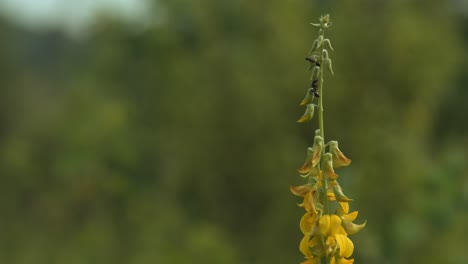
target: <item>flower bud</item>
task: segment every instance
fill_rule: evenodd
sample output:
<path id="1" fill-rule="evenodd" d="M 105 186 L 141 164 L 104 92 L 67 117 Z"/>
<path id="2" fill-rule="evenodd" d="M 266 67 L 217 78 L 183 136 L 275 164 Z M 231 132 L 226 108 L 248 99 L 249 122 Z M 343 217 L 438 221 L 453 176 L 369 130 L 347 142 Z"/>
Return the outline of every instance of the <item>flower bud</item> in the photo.
<path id="1" fill-rule="evenodd" d="M 312 167 L 312 163 L 311 161 L 314 154 L 314 150 L 312 147 L 308 147 L 310 148 L 307 148 L 307 154 L 306 159 L 303 166 L 297 170 L 301 174 L 306 174 L 310 171 Z"/>
<path id="2" fill-rule="evenodd" d="M 308 104 L 305 111 L 303 115 L 297 122 L 302 123 L 308 121 L 312 119 L 314 114 L 314 110 L 315 108 L 313 104 Z"/>
<path id="3" fill-rule="evenodd" d="M 366 220 L 363 224 L 355 224 L 350 221 L 347 220 L 342 218 L 342 225 L 347 234 L 351 235 L 355 234 L 365 227 L 367 222 Z"/>
<path id="4" fill-rule="evenodd" d="M 323 49 L 322 52 L 322 59 L 324 60 L 329 58 L 328 51 L 325 49 Z"/>
<path id="5" fill-rule="evenodd" d="M 314 80 L 318 79 L 319 73 L 320 73 L 320 69 L 319 66 L 315 66 L 312 71 L 312 75 L 311 79 Z"/>
<path id="6" fill-rule="evenodd" d="M 330 153 L 326 153 L 323 157 L 323 162 L 324 166 L 323 170 L 326 178 L 329 180 L 336 180 L 338 177 L 338 175 L 334 172 L 332 160 L 332 154 Z"/>
<path id="7" fill-rule="evenodd" d="M 314 96 L 314 94 L 309 92 L 309 90 L 306 95 L 302 101 L 301 100 L 300 106 L 303 106 L 307 104 L 313 100 Z"/>
<path id="8" fill-rule="evenodd" d="M 310 23 L 312 26 L 320 28 L 321 26 L 321 24 L 315 23 Z"/>
<path id="9" fill-rule="evenodd" d="M 330 50 L 334 51 L 334 50 L 329 39 L 324 39 L 323 43 L 328 45 L 326 46 L 328 46 Z"/>
<path id="10" fill-rule="evenodd" d="M 332 66 L 332 62 L 330 58 L 326 58 L 325 60 L 324 58 L 324 63 L 327 67 L 328 71 L 333 75 L 334 75 L 334 72 Z"/>
<path id="11" fill-rule="evenodd" d="M 321 152 L 323 148 L 323 139 L 321 136 L 317 136 L 317 134 L 314 139 L 314 143 L 313 147 L 314 151 L 313 156 L 311 160 L 312 166 L 315 167 L 320 161 L 321 156 Z"/>
<path id="12" fill-rule="evenodd" d="M 336 141 L 331 141 L 328 143 L 330 147 L 329 151 L 333 156 L 333 164 L 334 168 L 337 168 L 347 166 L 351 163 L 351 160 L 346 157 L 340 150 L 338 147 L 338 142 Z"/>
<path id="13" fill-rule="evenodd" d="M 349 198 L 342 192 L 342 188 L 338 185 L 334 185 L 336 186 L 333 186 L 333 190 L 335 195 L 336 200 L 340 202 L 349 202 L 353 200 Z"/>
<path id="14" fill-rule="evenodd" d="M 323 42 L 324 39 L 322 35 L 319 35 L 317 39 L 318 43 L 317 49 L 318 48 L 320 48 L 322 46 Z"/>
<path id="15" fill-rule="evenodd" d="M 313 43 L 311 49 L 309 53 L 312 52 L 316 51 L 320 46 L 317 38 Z"/>

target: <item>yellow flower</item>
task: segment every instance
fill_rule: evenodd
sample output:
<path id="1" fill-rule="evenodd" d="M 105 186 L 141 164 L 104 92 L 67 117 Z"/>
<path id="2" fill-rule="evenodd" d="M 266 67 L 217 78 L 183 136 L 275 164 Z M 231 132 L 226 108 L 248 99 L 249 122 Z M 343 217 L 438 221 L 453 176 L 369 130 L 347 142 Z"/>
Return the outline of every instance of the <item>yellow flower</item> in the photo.
<path id="1" fill-rule="evenodd" d="M 317 224 L 319 217 L 317 214 L 310 212 L 308 212 L 304 214 L 300 221 L 299 225 L 301 230 L 304 235 L 312 235 L 314 234 L 316 230 Z"/>
<path id="2" fill-rule="evenodd" d="M 311 185 L 304 185 L 300 186 L 291 186 L 290 189 L 293 194 L 299 196 L 304 197 L 303 203 L 299 204 L 299 206 L 304 207 L 304 209 L 308 212 L 310 212 L 317 213 L 315 204 L 315 200 L 314 196 L 316 192 L 316 189 Z"/>
<path id="3" fill-rule="evenodd" d="M 308 235 L 305 235 L 301 241 L 299 247 L 300 252 L 304 254 L 305 258 L 307 258 L 308 259 L 300 264 L 319 264 L 320 262 L 320 258 L 316 256 L 313 255 L 310 250 L 311 247 L 315 247 L 318 243 L 318 241 L 317 237 L 312 238 Z"/>
<path id="4" fill-rule="evenodd" d="M 338 167 L 348 166 L 351 162 L 351 160 L 346 157 L 340 150 L 338 147 L 338 142 L 336 141 L 331 141 L 329 142 L 330 148 L 330 153 L 332 154 L 333 158 L 333 164 L 334 168 L 340 168 Z"/>
<path id="5" fill-rule="evenodd" d="M 319 136 L 315 136 L 314 140 L 314 144 L 313 147 L 309 147 L 307 150 L 307 154 L 306 159 L 302 167 L 297 170 L 301 174 L 308 174 L 314 168 L 315 168 L 320 161 L 322 148 L 323 148 L 323 138 Z M 317 172 L 319 171 L 314 171 Z"/>
<path id="6" fill-rule="evenodd" d="M 354 245 L 351 240 L 347 236 L 347 234 L 341 224 L 342 222 L 341 218 L 337 215 L 322 215 L 319 221 L 319 229 L 322 235 L 326 237 L 327 247 L 326 251 L 327 255 L 339 250 L 338 256 L 341 258 L 347 258 L 351 256 L 354 250 Z"/>

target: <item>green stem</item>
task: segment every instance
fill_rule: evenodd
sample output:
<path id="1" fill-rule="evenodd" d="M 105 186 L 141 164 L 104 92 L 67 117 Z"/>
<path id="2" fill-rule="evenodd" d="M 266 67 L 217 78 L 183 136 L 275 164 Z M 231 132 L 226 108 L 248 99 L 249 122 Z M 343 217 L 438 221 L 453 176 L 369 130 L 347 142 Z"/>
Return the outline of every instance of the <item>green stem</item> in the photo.
<path id="1" fill-rule="evenodd" d="M 321 64 L 319 76 L 320 80 L 319 85 L 319 91 L 320 95 L 318 105 L 318 109 L 319 113 L 318 114 L 320 135 L 325 143 L 324 131 L 323 112 L 324 112 L 323 105 L 324 90 L 323 87 L 324 80 L 323 76 L 324 72 L 323 68 L 324 64 L 323 61 L 322 52 L 320 52 L 321 60 Z M 329 208 L 327 191 L 328 189 L 328 183 L 326 178 L 322 170 L 324 166 L 320 163 L 320 169 L 322 172 L 322 190 L 323 198 L 322 202 L 324 211 L 323 213 L 327 215 L 329 214 Z M 322 258 L 324 260 L 321 262 L 326 264 L 330 263 L 327 255 Z M 321 159 L 322 161 L 325 153 L 325 146 L 323 146 L 321 154 Z M 322 26 L 322 39 L 324 39 L 325 28 Z M 324 238 L 323 237 L 324 248 L 326 247 L 325 244 Z"/>
<path id="2" fill-rule="evenodd" d="M 319 125 L 320 135 L 324 141 L 325 142 L 324 132 L 323 111 L 324 113 L 323 104 L 323 99 L 324 95 L 323 86 L 324 80 L 323 76 L 324 72 L 323 67 L 324 65 L 323 60 L 323 56 L 321 60 L 320 75 L 319 73 L 320 82 L 319 91 L 320 95 L 318 105 L 319 115 L 318 117 L 319 121 Z M 327 180 L 323 174 L 322 175 L 322 181 L 323 195 L 324 193 L 323 200 L 324 212 L 325 214 L 329 214 L 329 209 L 328 200 L 327 196 L 328 184 Z M 321 158 L 322 161 L 325 153 L 325 145 L 322 149 Z M 322 39 L 324 39 L 325 28 L 322 28 Z M 320 163 L 320 167 L 322 171 L 323 166 Z"/>

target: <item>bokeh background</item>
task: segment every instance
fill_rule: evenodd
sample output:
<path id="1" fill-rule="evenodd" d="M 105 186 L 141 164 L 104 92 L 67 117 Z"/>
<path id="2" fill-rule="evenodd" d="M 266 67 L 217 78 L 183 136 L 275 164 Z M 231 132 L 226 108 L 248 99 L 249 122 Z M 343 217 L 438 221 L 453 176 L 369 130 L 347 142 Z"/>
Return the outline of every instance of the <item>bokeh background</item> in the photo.
<path id="1" fill-rule="evenodd" d="M 312 144 L 315 122 L 304 125 L 295 122 L 304 110 L 298 106 L 309 84 L 304 57 L 317 33 L 308 23 L 329 12 L 334 25 L 328 35 L 336 49 L 332 54 L 335 76 L 327 76 L 325 86 L 325 138 L 340 141 L 340 147 L 354 163 L 339 171 L 341 182 L 347 194 L 356 200 L 351 207 L 361 212 L 357 222 L 368 221 L 367 228 L 354 236 L 356 263 L 468 263 L 468 59 L 468 2 L 464 0 L 329 1 L 293 0 L 252 1 L 248 0 L 100 0 L 74 1 L 52 0 L 1 0 L 0 5 L 0 263 L 36 264 L 175 263 L 271 264 L 298 263 L 304 259 L 297 248 L 302 234 L 297 226 L 303 210 L 295 205 L 300 201 L 289 192 L 289 186 L 302 183 L 295 170 L 303 163 L 306 148 Z"/>

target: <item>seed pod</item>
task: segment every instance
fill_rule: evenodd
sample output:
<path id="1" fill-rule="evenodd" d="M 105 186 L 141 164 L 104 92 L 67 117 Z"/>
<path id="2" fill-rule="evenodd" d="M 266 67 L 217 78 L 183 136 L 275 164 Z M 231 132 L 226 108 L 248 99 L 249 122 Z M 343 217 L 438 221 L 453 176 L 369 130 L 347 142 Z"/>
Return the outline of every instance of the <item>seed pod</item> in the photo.
<path id="1" fill-rule="evenodd" d="M 327 58 L 324 61 L 325 65 L 326 65 L 329 72 L 333 75 L 334 75 L 334 72 L 332 67 L 332 63 L 331 59 Z"/>
<path id="2" fill-rule="evenodd" d="M 302 123 L 311 120 L 314 114 L 314 110 L 315 108 L 313 104 L 308 104 L 305 111 L 303 115 L 297 122 Z"/>

